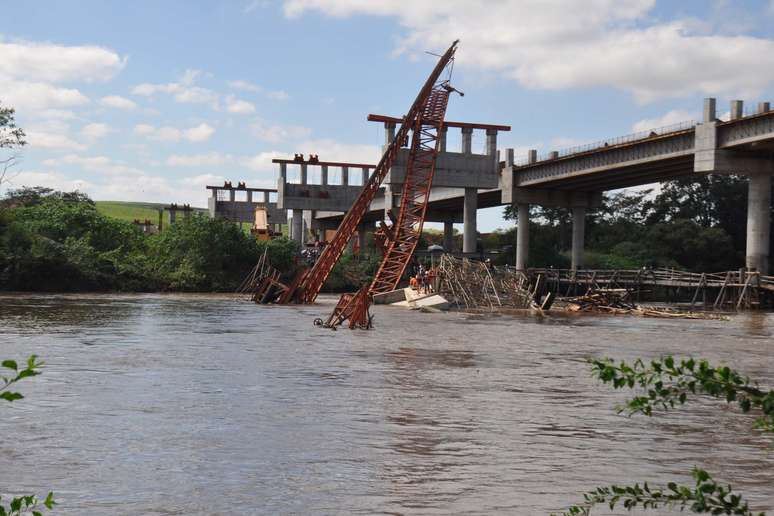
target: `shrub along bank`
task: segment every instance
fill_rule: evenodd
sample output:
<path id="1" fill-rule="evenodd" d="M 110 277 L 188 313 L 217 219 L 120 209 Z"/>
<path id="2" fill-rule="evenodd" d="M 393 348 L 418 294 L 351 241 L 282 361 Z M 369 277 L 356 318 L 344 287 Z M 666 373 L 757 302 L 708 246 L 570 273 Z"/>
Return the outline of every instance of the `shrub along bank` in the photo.
<path id="1" fill-rule="evenodd" d="M 234 224 L 202 215 L 195 215 L 167 228 L 159 235 L 145 235 L 134 224 L 102 215 L 91 200 L 83 194 L 57 192 L 43 188 L 27 188 L 8 192 L 0 202 L 0 289 L 27 291 L 87 291 L 96 290 L 141 291 L 171 290 L 180 291 L 233 291 L 252 268 L 265 248 L 273 265 L 283 271 L 289 271 L 295 266 L 297 243 L 284 239 L 258 243 Z"/>

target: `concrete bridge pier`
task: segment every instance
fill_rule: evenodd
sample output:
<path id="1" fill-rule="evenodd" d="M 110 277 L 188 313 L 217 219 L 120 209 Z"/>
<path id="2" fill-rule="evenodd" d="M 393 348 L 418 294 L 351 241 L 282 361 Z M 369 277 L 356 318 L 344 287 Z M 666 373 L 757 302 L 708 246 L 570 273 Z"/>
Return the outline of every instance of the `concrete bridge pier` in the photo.
<path id="1" fill-rule="evenodd" d="M 526 270 L 528 261 L 529 247 L 529 212 L 530 206 L 526 203 L 518 203 L 517 208 L 518 215 L 517 222 L 517 236 L 516 259 L 516 270 Z"/>
<path id="2" fill-rule="evenodd" d="M 463 253 L 475 253 L 477 240 L 477 212 L 478 196 L 476 188 L 465 188 L 464 193 L 464 199 L 463 220 L 464 224 L 463 231 Z"/>
<path id="3" fill-rule="evenodd" d="M 361 257 L 365 255 L 366 251 L 366 245 L 367 231 L 368 225 L 364 223 L 358 227 L 358 243 L 360 255 Z"/>
<path id="4" fill-rule="evenodd" d="M 464 188 L 463 215 L 463 220 L 464 224 L 463 233 L 463 253 L 475 253 L 477 240 L 477 213 L 478 197 L 476 188 Z M 467 155 L 472 155 L 472 137 L 473 129 L 469 127 L 463 127 L 461 131 L 462 133 L 462 154 Z"/>
<path id="5" fill-rule="evenodd" d="M 303 220 L 303 210 L 297 209 L 292 209 L 292 219 L 290 229 L 290 237 L 301 245 L 305 244 L 304 243 Z"/>
<path id="6" fill-rule="evenodd" d="M 577 270 L 583 267 L 584 263 L 585 222 L 586 214 L 586 208 L 583 206 L 574 206 L 572 209 L 573 222 L 572 233 L 572 242 L 571 265 L 571 270 Z"/>
<path id="7" fill-rule="evenodd" d="M 748 206 L 747 221 L 746 264 L 747 269 L 757 271 L 765 275 L 769 274 L 770 236 L 770 228 L 772 173 L 760 172 L 749 176 Z"/>
<path id="8" fill-rule="evenodd" d="M 452 252 L 454 245 L 454 235 L 453 220 L 448 220 L 444 222 L 443 247 L 446 252 Z"/>
<path id="9" fill-rule="evenodd" d="M 705 98 L 704 103 L 703 123 L 697 125 L 695 131 L 695 158 L 694 171 L 704 173 L 735 174 L 743 175 L 749 179 L 748 194 L 745 265 L 748 270 L 768 274 L 769 270 L 771 215 L 771 191 L 774 163 L 770 157 L 763 155 L 754 149 L 729 148 L 728 143 L 734 139 L 747 138 L 761 131 L 761 126 L 753 126 L 735 132 L 726 125 L 719 126 L 716 117 L 716 102 L 714 98 Z M 742 100 L 732 100 L 730 104 L 730 121 L 744 121 L 744 105 Z M 750 120 L 752 124 L 768 123 L 763 116 L 769 112 L 770 104 L 762 101 L 758 106 L 758 113 Z"/>

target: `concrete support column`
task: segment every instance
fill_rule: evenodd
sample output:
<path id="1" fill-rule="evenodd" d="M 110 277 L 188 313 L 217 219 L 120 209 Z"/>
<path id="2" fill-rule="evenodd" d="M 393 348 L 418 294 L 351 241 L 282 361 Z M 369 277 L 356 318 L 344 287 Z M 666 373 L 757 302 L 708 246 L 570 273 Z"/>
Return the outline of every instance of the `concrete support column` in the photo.
<path id="1" fill-rule="evenodd" d="M 454 234 L 453 221 L 444 221 L 443 245 L 445 252 L 453 252 L 454 244 Z"/>
<path id="2" fill-rule="evenodd" d="M 713 122 L 716 118 L 716 98 L 705 98 L 703 106 L 703 122 Z"/>
<path id="3" fill-rule="evenodd" d="M 444 125 L 441 130 L 439 134 L 439 152 L 446 152 L 447 145 L 447 141 L 448 127 Z"/>
<path id="4" fill-rule="evenodd" d="M 757 112 L 758 114 L 762 114 L 767 112 L 770 111 L 770 103 L 768 102 L 759 102 L 757 108 Z"/>
<path id="5" fill-rule="evenodd" d="M 280 163 L 280 180 L 283 182 L 287 182 L 287 164 L 285 163 Z"/>
<path id="6" fill-rule="evenodd" d="M 743 117 L 743 100 L 731 100 L 730 103 L 730 119 L 733 120 L 739 119 Z"/>
<path id="7" fill-rule="evenodd" d="M 366 166 L 361 168 L 362 176 L 362 184 L 364 185 L 368 182 L 369 178 L 369 170 Z"/>
<path id="8" fill-rule="evenodd" d="M 345 166 L 341 168 L 342 179 L 341 177 L 342 184 L 343 185 L 348 185 L 349 183 L 349 171 L 348 167 Z"/>
<path id="9" fill-rule="evenodd" d="M 229 191 L 229 198 L 230 202 L 235 202 L 235 190 L 231 189 Z"/>
<path id="10" fill-rule="evenodd" d="M 291 237 L 292 239 L 302 245 L 304 244 L 303 219 L 303 214 L 302 210 L 294 209 L 292 212 Z"/>
<path id="11" fill-rule="evenodd" d="M 476 252 L 477 228 L 477 188 L 465 188 L 464 195 L 464 209 L 463 220 L 464 224 L 463 233 L 463 253 L 472 253 Z"/>
<path id="12" fill-rule="evenodd" d="M 517 205 L 518 216 L 516 259 L 516 268 L 519 270 L 526 270 L 528 261 L 529 247 L 529 204 L 524 203 Z"/>
<path id="13" fill-rule="evenodd" d="M 514 163 L 514 149 L 512 148 L 507 148 L 505 154 L 505 167 L 508 168 L 513 167 Z"/>
<path id="14" fill-rule="evenodd" d="M 265 205 L 266 203 L 267 209 L 270 202 L 270 192 L 263 192 L 263 202 Z"/>
<path id="15" fill-rule="evenodd" d="M 253 192 L 248 190 L 247 193 L 247 201 L 248 203 L 252 203 L 253 201 L 253 195 L 252 197 Z"/>
<path id="16" fill-rule="evenodd" d="M 301 164 L 300 167 L 300 184 L 304 185 L 308 183 L 308 176 L 307 165 L 305 164 Z"/>
<path id="17" fill-rule="evenodd" d="M 358 244 L 360 252 L 361 257 L 366 254 L 366 234 L 367 224 L 361 224 L 358 228 Z"/>
<path id="18" fill-rule="evenodd" d="M 472 154 L 472 137 L 473 129 L 468 127 L 462 127 L 462 141 L 461 152 L 464 154 Z"/>
<path id="19" fill-rule="evenodd" d="M 746 257 L 746 267 L 750 270 L 755 270 L 764 275 L 768 274 L 770 234 L 770 225 L 771 195 L 772 177 L 771 173 L 759 173 L 750 176 L 748 199 L 747 228 Z"/>
<path id="20" fill-rule="evenodd" d="M 326 165 L 322 165 L 321 168 L 321 184 L 324 185 L 328 185 L 328 166 Z"/>
<path id="21" fill-rule="evenodd" d="M 572 207 L 573 224 L 572 229 L 572 244 L 571 267 L 573 270 L 577 270 L 583 267 L 584 261 L 585 224 L 586 212 L 586 207 Z"/>
<path id="22" fill-rule="evenodd" d="M 391 144 L 395 137 L 396 125 L 394 122 L 384 122 L 385 133 L 385 137 L 384 146 L 385 149 Z"/>
<path id="23" fill-rule="evenodd" d="M 497 135 L 498 131 L 495 129 L 486 129 L 486 155 L 491 156 L 495 156 L 497 149 Z"/>

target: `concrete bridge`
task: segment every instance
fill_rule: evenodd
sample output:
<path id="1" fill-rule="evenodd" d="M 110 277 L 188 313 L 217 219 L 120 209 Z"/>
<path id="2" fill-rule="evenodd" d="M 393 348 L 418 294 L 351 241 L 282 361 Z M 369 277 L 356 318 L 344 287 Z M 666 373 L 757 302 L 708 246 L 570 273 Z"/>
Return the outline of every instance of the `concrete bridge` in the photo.
<path id="1" fill-rule="evenodd" d="M 742 100 L 731 101 L 729 120 L 717 119 L 715 98 L 704 99 L 702 122 L 685 123 L 621 137 L 563 151 L 553 151 L 541 157 L 532 149 L 523 161 L 515 161 L 513 149 L 497 150 L 497 132 L 511 129 L 501 125 L 448 122 L 447 129 L 462 130 L 461 147 L 458 152 L 446 150 L 445 136 L 442 140 L 427 221 L 444 223 L 446 247 L 450 249 L 453 222 L 464 222 L 463 252 L 476 252 L 476 209 L 512 204 L 518 212 L 517 253 L 516 267 L 525 270 L 529 251 L 529 208 L 531 204 L 572 209 L 573 220 L 572 268 L 582 268 L 586 211 L 599 206 L 604 191 L 653 183 L 695 174 L 735 174 L 750 177 L 748 208 L 746 266 L 748 270 L 768 274 L 772 171 L 774 167 L 774 113 L 767 102 L 758 104 L 755 110 L 746 112 Z M 350 181 L 349 170 L 358 167 L 363 175 L 358 185 L 375 165 L 325 162 L 301 159 L 274 161 L 280 165 L 277 207 L 294 211 L 294 226 L 301 229 L 292 233 L 301 240 L 303 232 L 302 216 L 307 217 L 309 229 L 334 228 L 360 189 Z M 408 152 L 403 149 L 385 184 L 384 190 L 372 204 L 365 224 L 386 218 L 397 205 Z M 369 120 L 385 124 L 386 144 L 393 140 L 398 119 L 379 115 L 369 115 Z M 486 132 L 484 154 L 474 154 L 471 149 L 472 133 L 477 130 Z M 311 166 L 320 166 L 322 179 L 319 184 L 310 184 L 306 169 Z M 301 166 L 300 181 L 296 184 L 287 180 L 288 165 Z M 338 185 L 328 181 L 329 167 L 340 167 L 342 178 Z"/>
<path id="2" fill-rule="evenodd" d="M 208 209 L 210 217 L 217 217 L 240 223 L 255 223 L 255 209 L 260 206 L 266 208 L 269 224 L 275 226 L 275 230 L 279 231 L 279 226 L 287 223 L 287 211 L 277 208 L 276 200 L 272 202 L 271 197 L 277 195 L 277 190 L 271 189 L 247 187 L 245 183 L 241 181 L 235 188 L 229 180 L 222 186 L 205 186 L 211 193 L 208 199 Z"/>

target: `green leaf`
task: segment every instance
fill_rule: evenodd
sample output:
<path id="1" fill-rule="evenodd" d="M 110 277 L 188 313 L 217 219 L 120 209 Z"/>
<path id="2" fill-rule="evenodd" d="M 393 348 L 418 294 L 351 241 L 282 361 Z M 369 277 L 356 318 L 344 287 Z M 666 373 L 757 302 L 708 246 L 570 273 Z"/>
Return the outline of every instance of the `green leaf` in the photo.
<path id="1" fill-rule="evenodd" d="M 0 399 L 3 399 L 9 402 L 10 402 L 21 399 L 25 396 L 17 392 L 13 392 L 7 391 L 6 392 L 0 393 Z"/>
<path id="2" fill-rule="evenodd" d="M 46 507 L 50 510 L 51 510 L 56 503 L 54 502 L 53 497 L 53 492 L 49 492 L 44 502 L 43 502 Z"/>
<path id="3" fill-rule="evenodd" d="M 16 371 L 18 368 L 17 363 L 13 360 L 5 360 L 2 362 L 2 366 Z"/>

